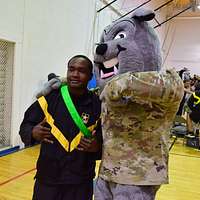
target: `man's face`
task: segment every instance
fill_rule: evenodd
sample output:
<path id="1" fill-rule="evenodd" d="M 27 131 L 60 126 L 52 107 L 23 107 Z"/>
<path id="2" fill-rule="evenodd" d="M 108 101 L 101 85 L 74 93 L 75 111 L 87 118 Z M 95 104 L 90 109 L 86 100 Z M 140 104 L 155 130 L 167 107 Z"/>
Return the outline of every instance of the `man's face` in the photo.
<path id="1" fill-rule="evenodd" d="M 190 80 L 186 80 L 184 83 L 184 87 L 187 89 L 190 88 Z"/>
<path id="2" fill-rule="evenodd" d="M 67 82 L 69 87 L 71 88 L 75 88 L 80 89 L 80 88 L 84 89 L 87 88 L 88 81 L 89 81 L 91 77 L 91 73 L 88 65 L 89 65 L 88 61 L 83 58 L 79 57 L 81 58 L 75 58 L 71 60 L 68 66 L 67 75 Z"/>

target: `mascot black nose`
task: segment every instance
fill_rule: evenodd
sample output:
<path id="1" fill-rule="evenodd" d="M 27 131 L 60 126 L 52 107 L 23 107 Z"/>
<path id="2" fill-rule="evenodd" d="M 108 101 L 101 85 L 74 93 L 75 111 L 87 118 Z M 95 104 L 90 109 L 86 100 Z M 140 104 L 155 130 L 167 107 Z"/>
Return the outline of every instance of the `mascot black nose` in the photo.
<path id="1" fill-rule="evenodd" d="M 108 47 L 107 44 L 103 43 L 103 44 L 98 45 L 96 49 L 96 54 L 100 55 L 104 55 L 104 54 L 107 50 Z"/>

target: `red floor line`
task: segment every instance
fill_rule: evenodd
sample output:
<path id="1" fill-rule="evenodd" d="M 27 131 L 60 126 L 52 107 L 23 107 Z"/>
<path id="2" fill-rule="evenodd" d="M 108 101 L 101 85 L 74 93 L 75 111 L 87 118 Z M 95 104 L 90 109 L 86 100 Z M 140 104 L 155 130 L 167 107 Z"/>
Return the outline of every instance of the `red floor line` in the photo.
<path id="1" fill-rule="evenodd" d="M 12 181 L 17 179 L 33 171 L 37 169 L 35 168 L 32 169 L 27 171 L 23 173 L 13 177 L 5 181 L 0 183 L 0 186 L 4 185 L 10 182 L 12 182 Z"/>

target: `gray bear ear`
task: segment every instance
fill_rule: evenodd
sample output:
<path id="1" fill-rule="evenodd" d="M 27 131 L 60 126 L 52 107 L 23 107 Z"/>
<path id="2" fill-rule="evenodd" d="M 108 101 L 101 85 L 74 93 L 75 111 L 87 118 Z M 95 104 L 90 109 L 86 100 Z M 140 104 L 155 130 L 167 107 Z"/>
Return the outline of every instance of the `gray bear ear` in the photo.
<path id="1" fill-rule="evenodd" d="M 151 10 L 143 9 L 139 9 L 133 13 L 132 18 L 136 19 L 140 21 L 148 21 L 152 20 L 155 16 L 155 13 Z"/>

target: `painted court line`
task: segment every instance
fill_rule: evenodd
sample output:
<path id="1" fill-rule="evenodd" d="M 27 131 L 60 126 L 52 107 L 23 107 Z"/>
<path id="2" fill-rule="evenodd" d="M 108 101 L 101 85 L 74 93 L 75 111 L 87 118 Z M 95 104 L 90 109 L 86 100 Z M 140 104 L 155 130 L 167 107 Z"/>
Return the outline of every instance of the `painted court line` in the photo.
<path id="1" fill-rule="evenodd" d="M 0 186 L 2 186 L 17 179 L 37 169 L 35 168 L 32 169 L 27 171 L 23 173 L 13 177 L 5 181 L 0 183 Z"/>
<path id="2" fill-rule="evenodd" d="M 174 153 L 170 153 L 170 154 L 180 156 L 189 157 L 196 158 L 200 158 L 200 156 L 196 156 L 185 154 Z"/>

